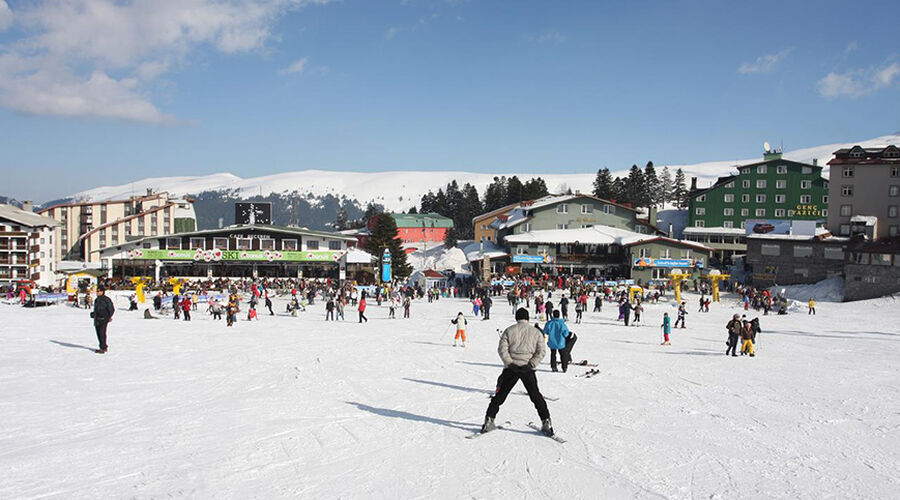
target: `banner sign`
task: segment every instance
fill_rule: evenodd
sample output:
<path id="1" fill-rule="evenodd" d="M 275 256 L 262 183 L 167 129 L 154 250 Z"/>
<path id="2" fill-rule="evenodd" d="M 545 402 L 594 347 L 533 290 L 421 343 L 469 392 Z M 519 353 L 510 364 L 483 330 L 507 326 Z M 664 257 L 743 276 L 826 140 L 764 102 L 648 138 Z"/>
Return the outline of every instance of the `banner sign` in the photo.
<path id="1" fill-rule="evenodd" d="M 680 259 L 658 258 L 640 257 L 634 259 L 634 267 L 646 267 L 683 268 L 689 268 L 694 267 L 695 261 L 691 259 Z"/>
<path id="2" fill-rule="evenodd" d="M 341 251 L 284 251 L 266 250 L 262 251 L 240 250 L 222 250 L 218 249 L 206 250 L 201 249 L 189 250 L 134 249 L 126 252 L 125 258 L 139 260 L 173 260 L 207 262 L 231 261 L 306 262 L 336 262 L 343 256 Z"/>
<path id="3" fill-rule="evenodd" d="M 791 234 L 791 220 L 760 219 L 758 220 L 747 220 L 745 224 L 746 235 L 759 234 L 771 234 L 784 235 Z"/>
<path id="4" fill-rule="evenodd" d="M 512 262 L 517 263 L 548 263 L 552 262 L 552 256 L 528 255 L 514 255 L 512 258 Z"/>
<path id="5" fill-rule="evenodd" d="M 68 294 L 54 293 L 56 294 L 44 293 L 40 293 L 35 296 L 35 301 L 60 301 L 68 299 Z"/>

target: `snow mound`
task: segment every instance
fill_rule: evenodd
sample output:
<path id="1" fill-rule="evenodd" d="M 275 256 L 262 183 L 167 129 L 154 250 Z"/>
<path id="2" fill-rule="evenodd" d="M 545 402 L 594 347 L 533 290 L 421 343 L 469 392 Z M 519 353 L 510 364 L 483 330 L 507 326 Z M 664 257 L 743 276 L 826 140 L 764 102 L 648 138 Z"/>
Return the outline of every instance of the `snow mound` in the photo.
<path id="1" fill-rule="evenodd" d="M 800 310 L 805 308 L 808 301 L 811 298 L 818 302 L 842 302 L 844 295 L 844 279 L 840 277 L 832 277 L 814 284 L 779 286 L 774 286 L 770 288 L 770 292 L 774 295 L 783 291 L 787 299 L 798 301 Z M 788 308 L 793 310 L 794 303 Z"/>
<path id="2" fill-rule="evenodd" d="M 439 272 L 451 270 L 458 274 L 462 273 L 467 274 L 470 270 L 465 253 L 459 248 L 455 248 L 446 249 L 442 244 L 426 250 L 418 250 L 408 255 L 407 259 L 414 271 L 423 271 L 427 269 L 432 269 Z"/>

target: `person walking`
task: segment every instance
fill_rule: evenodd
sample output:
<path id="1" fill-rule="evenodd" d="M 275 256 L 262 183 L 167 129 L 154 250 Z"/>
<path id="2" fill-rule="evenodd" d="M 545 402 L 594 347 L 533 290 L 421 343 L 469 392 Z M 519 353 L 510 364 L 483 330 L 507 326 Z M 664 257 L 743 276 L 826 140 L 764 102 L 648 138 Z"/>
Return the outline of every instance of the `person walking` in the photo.
<path id="1" fill-rule="evenodd" d="M 326 303 L 326 321 L 335 321 L 335 302 L 333 298 L 329 297 Z"/>
<path id="2" fill-rule="evenodd" d="M 408 319 L 410 316 L 411 299 L 408 295 L 404 297 L 403 301 L 404 315 L 403 314 L 404 319 Z"/>
<path id="3" fill-rule="evenodd" d="M 336 300 L 335 305 L 336 315 L 341 321 L 345 320 L 344 312 L 345 302 L 345 298 L 342 296 Z"/>
<path id="4" fill-rule="evenodd" d="M 363 296 L 359 299 L 358 306 L 359 323 L 367 322 L 368 321 L 365 315 L 366 306 L 367 306 L 366 302 L 366 298 L 367 297 Z"/>
<path id="5" fill-rule="evenodd" d="M 187 295 L 185 295 L 180 305 L 181 309 L 182 309 L 184 321 L 191 321 L 192 302 L 191 298 Z"/>
<path id="6" fill-rule="evenodd" d="M 676 321 L 674 327 L 677 328 L 680 323 L 682 329 L 686 328 L 685 323 L 685 316 L 688 314 L 686 310 L 686 302 L 682 301 L 678 308 Z"/>
<path id="7" fill-rule="evenodd" d="M 99 346 L 94 352 L 100 354 L 106 353 L 108 349 L 107 340 L 107 331 L 108 323 L 112 321 L 115 309 L 111 299 L 105 294 L 106 288 L 102 285 L 98 285 L 97 290 L 97 298 L 94 302 L 92 316 Z"/>
<path id="8" fill-rule="evenodd" d="M 603 299 L 602 295 L 598 292 L 594 300 L 594 307 L 593 312 L 602 312 L 602 307 Z"/>
<path id="9" fill-rule="evenodd" d="M 739 338 L 740 338 L 742 330 L 742 323 L 739 314 L 734 314 L 732 319 L 726 326 L 728 337 L 726 355 L 730 352 L 733 357 L 737 357 L 736 350 Z"/>
<path id="10" fill-rule="evenodd" d="M 389 318 L 391 319 L 395 319 L 396 301 L 396 300 L 392 295 L 390 299 L 389 306 Z"/>
<path id="11" fill-rule="evenodd" d="M 270 316 L 275 316 L 274 312 L 272 308 L 273 304 L 269 296 L 268 291 L 269 290 L 266 290 L 265 297 L 265 307 L 269 310 L 270 314 Z"/>
<path id="12" fill-rule="evenodd" d="M 491 297 L 486 293 L 482 301 L 483 316 L 482 320 L 490 320 L 490 310 L 492 305 L 492 301 Z"/>
<path id="13" fill-rule="evenodd" d="M 551 351 L 550 363 L 552 372 L 557 372 L 557 354 L 560 357 L 562 372 L 565 373 L 571 360 L 570 350 L 574 344 L 574 334 L 571 333 L 564 320 L 560 318 L 560 311 L 553 311 L 553 318 L 544 325 L 543 334 L 548 337 L 548 344 Z"/>
<path id="14" fill-rule="evenodd" d="M 466 336 L 467 322 L 462 312 L 459 312 L 456 318 L 450 321 L 452 324 L 456 325 L 456 332 L 453 345 L 455 348 L 457 345 L 457 341 L 461 340 L 462 344 L 462 347 L 466 347 Z"/>
<path id="15" fill-rule="evenodd" d="M 498 387 L 487 409 L 484 423 L 480 432 L 485 433 L 496 429 L 495 420 L 500 408 L 515 385 L 521 380 L 542 422 L 541 432 L 551 437 L 554 433 L 547 404 L 539 389 L 535 371 L 546 354 L 546 347 L 542 333 L 530 325 L 528 311 L 521 307 L 515 314 L 516 323 L 504 330 L 499 340 L 498 353 L 503 363 L 504 368 L 498 380 Z"/>
<path id="16" fill-rule="evenodd" d="M 667 312 L 663 315 L 663 322 L 661 326 L 663 333 L 664 339 L 661 345 L 670 345 L 670 340 L 669 336 L 671 333 L 671 321 L 669 316 Z"/>
<path id="17" fill-rule="evenodd" d="M 753 341 L 754 331 L 750 321 L 744 320 L 741 330 L 741 338 L 743 342 L 741 349 L 741 355 L 749 354 L 750 358 L 755 356 Z"/>
<path id="18" fill-rule="evenodd" d="M 638 300 L 633 309 L 634 311 L 634 319 L 632 323 L 633 326 L 641 326 L 642 314 L 644 309 L 640 300 Z"/>
<path id="19" fill-rule="evenodd" d="M 576 318 L 575 322 L 576 324 L 580 324 L 582 320 L 583 311 L 585 308 L 585 304 L 581 301 L 577 301 L 575 305 Z"/>

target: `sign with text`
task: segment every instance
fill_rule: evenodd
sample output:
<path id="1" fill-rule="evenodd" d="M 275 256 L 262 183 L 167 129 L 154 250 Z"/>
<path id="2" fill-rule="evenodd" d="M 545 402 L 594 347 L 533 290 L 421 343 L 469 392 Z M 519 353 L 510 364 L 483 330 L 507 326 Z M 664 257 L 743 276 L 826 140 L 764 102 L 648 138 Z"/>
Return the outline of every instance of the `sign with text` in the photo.
<path id="1" fill-rule="evenodd" d="M 206 250 L 199 249 L 193 250 L 134 249 L 126 253 L 125 258 L 139 260 L 172 260 L 206 262 L 233 261 L 304 262 L 337 262 L 343 253 L 337 251 L 308 251 L 304 252 L 267 250 L 263 251 L 237 250 L 222 250 L 218 249 Z"/>
<path id="2" fill-rule="evenodd" d="M 695 263 L 694 259 L 682 259 L 660 258 L 640 257 L 634 259 L 634 267 L 652 267 L 673 268 L 677 268 L 681 267 L 686 268 L 694 267 Z"/>
<path id="3" fill-rule="evenodd" d="M 530 255 L 514 255 L 512 258 L 512 262 L 517 263 L 548 263 L 552 262 L 552 256 Z"/>

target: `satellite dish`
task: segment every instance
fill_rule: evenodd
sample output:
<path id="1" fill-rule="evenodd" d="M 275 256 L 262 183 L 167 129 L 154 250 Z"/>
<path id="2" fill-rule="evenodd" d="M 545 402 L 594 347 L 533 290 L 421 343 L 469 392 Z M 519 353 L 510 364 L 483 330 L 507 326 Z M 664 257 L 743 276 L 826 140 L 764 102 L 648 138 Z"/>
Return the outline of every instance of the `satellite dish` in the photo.
<path id="1" fill-rule="evenodd" d="M 771 150 L 771 148 L 770 144 L 766 141 L 765 143 L 764 141 L 764 151 L 767 152 Z"/>

